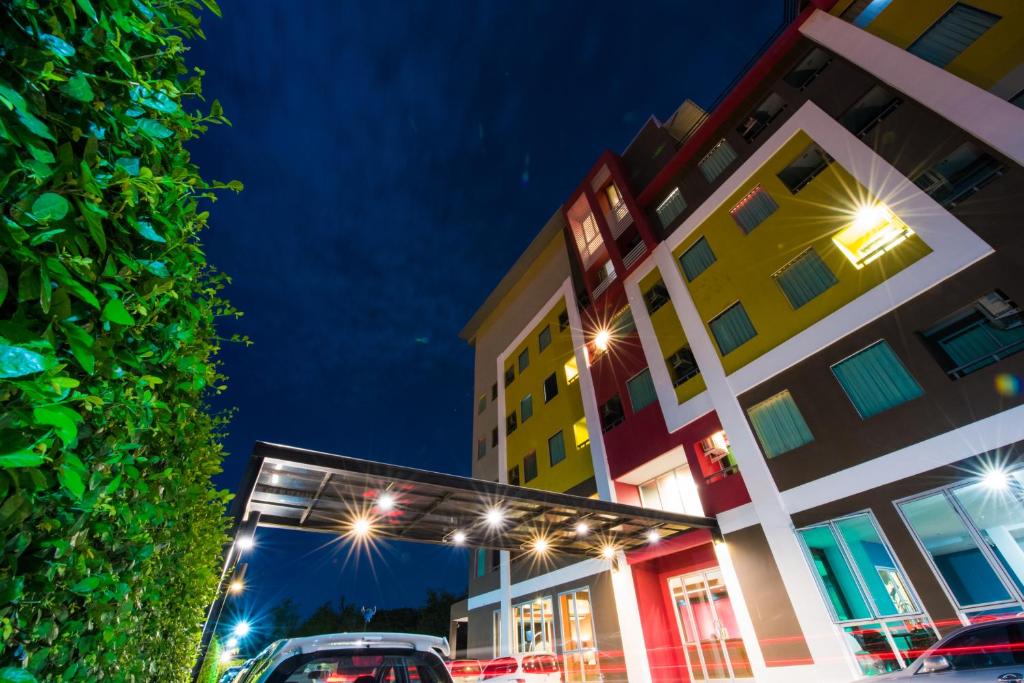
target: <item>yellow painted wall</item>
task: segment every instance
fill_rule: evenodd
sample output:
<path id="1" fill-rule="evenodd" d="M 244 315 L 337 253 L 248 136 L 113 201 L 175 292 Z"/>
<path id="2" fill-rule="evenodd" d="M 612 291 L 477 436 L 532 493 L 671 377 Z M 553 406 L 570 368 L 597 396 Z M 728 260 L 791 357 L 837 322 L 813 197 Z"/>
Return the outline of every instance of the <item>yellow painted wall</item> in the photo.
<path id="1" fill-rule="evenodd" d="M 717 261 L 688 285 L 704 325 L 739 299 L 758 334 L 725 356 L 722 362 L 727 373 L 733 372 L 887 279 L 931 251 L 916 234 L 858 271 L 831 241 L 831 236 L 850 221 L 853 207 L 870 199 L 866 190 L 835 161 L 794 196 L 775 175 L 797 157 L 812 140 L 801 131 L 761 168 L 673 252 L 678 263 L 679 256 L 702 236 L 706 237 Z M 838 283 L 795 311 L 772 275 L 811 245 L 837 278 Z M 746 235 L 728 211 L 759 183 L 779 205 L 777 211 Z"/>
<path id="2" fill-rule="evenodd" d="M 663 361 L 682 347 L 689 346 L 678 317 L 672 304 L 668 302 L 662 306 L 650 316 L 660 350 Z M 698 374 L 674 388 L 678 402 L 681 404 L 705 390 L 706 386 L 702 375 Z M 640 281 L 640 292 L 645 293 L 662 278 L 659 268 L 655 268 Z M 672 370 L 665 362 L 671 377 Z"/>
<path id="3" fill-rule="evenodd" d="M 514 408 L 517 414 L 518 424 L 516 431 L 507 436 L 508 469 L 519 464 L 521 485 L 537 489 L 564 492 L 594 476 L 589 444 L 577 449 L 575 438 L 574 426 L 584 415 L 578 378 L 568 385 L 566 380 L 565 364 L 574 358 L 573 345 L 569 328 L 559 331 L 558 316 L 566 308 L 563 300 L 557 302 L 546 314 L 544 320 L 532 330 L 524 342 L 506 359 L 505 368 L 514 367 L 516 376 L 514 381 L 505 388 L 506 416 Z M 554 466 L 550 465 L 548 439 L 560 430 L 563 432 L 566 458 Z M 529 482 L 525 482 L 524 458 L 531 451 L 536 451 L 538 476 Z M 543 382 L 554 372 L 558 382 L 558 394 L 548 403 L 544 403 Z M 533 415 L 526 422 L 522 421 L 520 402 L 528 393 L 533 396 Z M 539 349 L 538 336 L 545 326 L 551 327 L 552 342 L 542 353 Z M 524 348 L 529 348 L 530 364 L 521 374 L 518 369 L 518 357 Z"/>
<path id="4" fill-rule="evenodd" d="M 1000 20 L 945 68 L 952 73 L 987 90 L 1024 60 L 1024 3 L 1019 0 L 968 0 L 967 5 L 1000 16 Z M 864 29 L 905 50 L 955 4 L 955 0 L 894 0 Z M 851 2 L 841 2 L 832 10 L 835 15 L 841 14 Z"/>

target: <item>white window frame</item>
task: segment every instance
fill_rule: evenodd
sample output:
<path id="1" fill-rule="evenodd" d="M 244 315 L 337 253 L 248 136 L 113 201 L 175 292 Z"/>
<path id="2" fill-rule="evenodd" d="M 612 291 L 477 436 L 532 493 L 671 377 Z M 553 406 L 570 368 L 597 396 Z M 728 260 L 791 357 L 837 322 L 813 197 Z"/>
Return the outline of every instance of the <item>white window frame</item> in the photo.
<path id="1" fill-rule="evenodd" d="M 559 624 L 560 628 L 566 621 L 567 615 L 562 613 L 561 600 L 562 596 L 571 595 L 573 603 L 573 615 L 572 619 L 575 623 L 576 634 L 580 633 L 579 614 L 576 605 L 576 595 L 585 591 L 588 595 L 590 608 L 591 628 L 593 632 L 593 646 L 588 648 L 579 648 L 571 650 L 566 649 L 564 641 L 559 637 L 562 633 L 555 635 L 559 651 L 562 656 L 563 676 L 568 669 L 568 659 L 570 655 L 584 655 L 592 652 L 597 660 L 598 676 L 595 681 L 604 680 L 600 670 L 600 660 L 599 655 L 600 651 L 597 645 L 597 624 L 594 607 L 593 593 L 588 585 L 563 591 L 558 593 Z M 569 632 L 572 633 L 572 625 Z"/>

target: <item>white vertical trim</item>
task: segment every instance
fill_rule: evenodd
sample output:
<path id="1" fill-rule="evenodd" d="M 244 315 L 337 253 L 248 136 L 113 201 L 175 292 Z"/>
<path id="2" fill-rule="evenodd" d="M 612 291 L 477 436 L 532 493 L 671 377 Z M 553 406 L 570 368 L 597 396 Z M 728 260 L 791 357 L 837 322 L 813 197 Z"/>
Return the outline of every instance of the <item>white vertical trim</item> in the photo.
<path id="1" fill-rule="evenodd" d="M 768 673 L 766 665 L 740 583 L 730 556 L 727 542 L 715 540 L 713 546 L 718 563 L 730 600 L 744 646 L 748 654 L 748 659 L 756 681 L 765 680 Z"/>
<path id="2" fill-rule="evenodd" d="M 625 554 L 619 551 L 617 559 L 617 566 L 610 571 L 610 576 L 619 626 L 627 678 L 630 683 L 651 683 L 652 678 L 638 602 L 631 568 L 626 561 Z"/>
<path id="3" fill-rule="evenodd" d="M 817 10 L 799 27 L 801 33 L 909 96 L 1020 164 L 1024 165 L 1024 136 L 1020 132 L 1024 127 L 1024 111 L 997 96 L 878 37 L 821 10 Z"/>
<path id="4" fill-rule="evenodd" d="M 499 621 L 500 641 L 499 656 L 507 656 L 512 654 L 512 629 L 513 631 L 511 600 L 512 593 L 511 588 L 510 557 L 510 551 L 500 551 L 500 564 L 499 568 L 500 578 L 500 608 L 501 616 Z"/>

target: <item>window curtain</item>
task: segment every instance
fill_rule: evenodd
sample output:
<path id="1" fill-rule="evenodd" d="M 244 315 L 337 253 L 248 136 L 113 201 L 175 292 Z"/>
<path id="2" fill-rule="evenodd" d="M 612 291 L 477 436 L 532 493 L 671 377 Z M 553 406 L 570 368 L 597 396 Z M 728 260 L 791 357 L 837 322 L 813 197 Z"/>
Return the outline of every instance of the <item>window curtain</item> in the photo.
<path id="1" fill-rule="evenodd" d="M 775 212 L 778 207 L 776 203 L 768 193 L 763 188 L 758 187 L 737 204 L 730 212 L 734 219 L 747 235 L 762 222 Z"/>
<path id="2" fill-rule="evenodd" d="M 709 245 L 706 238 L 702 237 L 688 249 L 683 254 L 680 258 L 680 262 L 688 281 L 692 281 L 711 265 L 715 262 L 716 258 Z"/>
<path id="3" fill-rule="evenodd" d="M 1024 326 L 1008 329 L 1000 329 L 985 321 L 980 322 L 938 342 L 959 369 L 982 360 L 986 364 L 1011 353 L 1013 348 L 1024 342 Z"/>
<path id="4" fill-rule="evenodd" d="M 751 407 L 747 412 L 755 431 L 767 457 L 772 458 L 813 441 L 814 437 L 788 390 L 782 392 Z"/>
<path id="5" fill-rule="evenodd" d="M 560 431 L 548 439 L 549 457 L 550 465 L 553 466 L 564 460 L 566 456 L 565 451 L 564 439 L 563 432 Z"/>
<path id="6" fill-rule="evenodd" d="M 699 166 L 704 176 L 708 182 L 713 182 L 732 162 L 738 158 L 736 153 L 726 140 L 722 139 L 699 163 Z"/>
<path id="7" fill-rule="evenodd" d="M 687 205 L 681 194 L 677 186 L 656 209 L 662 227 L 666 227 L 685 210 Z"/>
<path id="8" fill-rule="evenodd" d="M 923 394 L 923 390 L 899 359 L 886 341 L 880 341 L 832 367 L 832 371 L 862 418 L 866 419 Z"/>
<path id="9" fill-rule="evenodd" d="M 650 373 L 649 368 L 645 370 L 627 382 L 627 385 L 634 414 L 638 412 L 649 405 L 656 402 L 657 398 L 655 388 Z"/>
<path id="10" fill-rule="evenodd" d="M 709 323 L 713 334 L 719 347 L 720 353 L 723 356 L 735 349 L 756 335 L 756 331 L 741 303 L 736 303 Z"/>
<path id="11" fill-rule="evenodd" d="M 776 275 L 776 280 L 794 309 L 798 309 L 837 283 L 837 278 L 813 249 L 809 249 L 795 259 Z"/>
<path id="12" fill-rule="evenodd" d="M 950 63 L 1000 19 L 1000 17 L 966 5 L 962 3 L 958 3 L 908 48 L 908 52 L 940 67 L 944 67 Z"/>

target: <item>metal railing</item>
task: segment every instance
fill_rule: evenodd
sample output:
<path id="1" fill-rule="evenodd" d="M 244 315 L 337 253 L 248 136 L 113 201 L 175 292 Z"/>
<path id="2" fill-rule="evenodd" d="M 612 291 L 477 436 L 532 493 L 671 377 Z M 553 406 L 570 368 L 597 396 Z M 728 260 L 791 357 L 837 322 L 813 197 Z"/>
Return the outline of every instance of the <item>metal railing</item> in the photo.
<path id="1" fill-rule="evenodd" d="M 646 245 L 643 241 L 639 241 L 623 258 L 623 264 L 628 269 L 637 263 L 646 252 Z"/>

